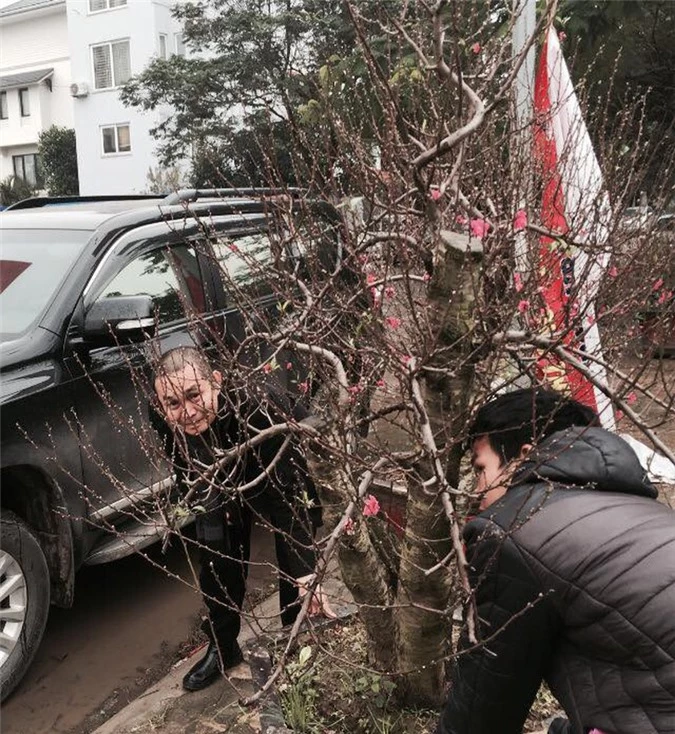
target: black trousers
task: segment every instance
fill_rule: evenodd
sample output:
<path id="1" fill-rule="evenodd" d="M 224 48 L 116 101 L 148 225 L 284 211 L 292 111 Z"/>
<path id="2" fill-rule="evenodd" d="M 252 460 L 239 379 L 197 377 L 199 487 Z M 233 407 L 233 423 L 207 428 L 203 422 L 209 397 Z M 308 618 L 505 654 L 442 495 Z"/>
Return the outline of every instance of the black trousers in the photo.
<path id="1" fill-rule="evenodd" d="M 218 510 L 224 524 L 222 537 L 217 539 L 206 537 L 200 531 L 200 516 L 197 516 L 197 534 L 202 546 L 201 555 L 200 586 L 209 614 L 202 627 L 211 640 L 217 643 L 222 655 L 226 656 L 234 649 L 241 625 L 241 608 L 244 600 L 250 553 L 251 530 L 255 517 L 261 515 L 266 517 L 274 529 L 275 550 L 277 559 L 281 620 L 283 625 L 293 624 L 300 609 L 297 586 L 291 580 L 313 572 L 315 561 L 312 524 L 305 510 L 289 503 L 288 499 L 272 490 L 264 491 L 251 500 L 231 500 L 223 503 Z M 213 524 L 213 510 L 208 513 Z"/>

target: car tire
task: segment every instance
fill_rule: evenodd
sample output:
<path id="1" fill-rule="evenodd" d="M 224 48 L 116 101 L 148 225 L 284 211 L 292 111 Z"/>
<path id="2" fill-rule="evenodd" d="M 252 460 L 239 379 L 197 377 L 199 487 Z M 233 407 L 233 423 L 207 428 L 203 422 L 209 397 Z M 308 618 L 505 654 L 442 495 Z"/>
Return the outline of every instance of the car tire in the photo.
<path id="1" fill-rule="evenodd" d="M 36 654 L 45 630 L 50 605 L 50 586 L 49 571 L 43 551 L 31 528 L 14 513 L 3 510 L 0 519 L 0 700 L 4 700 L 19 683 Z"/>

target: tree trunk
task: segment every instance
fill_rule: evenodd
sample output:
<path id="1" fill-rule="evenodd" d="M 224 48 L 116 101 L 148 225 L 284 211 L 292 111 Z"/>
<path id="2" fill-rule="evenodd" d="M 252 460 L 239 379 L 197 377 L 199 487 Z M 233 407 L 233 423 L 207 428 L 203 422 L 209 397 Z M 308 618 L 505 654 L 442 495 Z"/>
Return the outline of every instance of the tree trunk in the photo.
<path id="1" fill-rule="evenodd" d="M 338 552 L 338 557 L 343 581 L 359 607 L 359 613 L 366 629 L 369 645 L 369 654 L 374 665 L 384 671 L 392 671 L 395 658 L 395 623 L 392 605 L 392 594 L 386 576 L 386 571 L 370 538 L 361 510 L 357 508 L 353 516 L 353 530 L 341 537 Z M 323 445 L 319 452 L 310 451 L 308 457 L 309 470 L 318 491 L 323 508 L 325 530 L 330 533 L 336 526 L 348 505 L 357 495 L 356 489 L 345 466 L 345 461 L 340 438 L 334 425 L 328 435 L 323 437 Z M 326 452 L 325 443 L 330 444 L 330 450 Z"/>
<path id="2" fill-rule="evenodd" d="M 429 461 L 418 467 L 419 478 L 408 485 L 407 522 L 401 558 L 400 583 L 397 595 L 398 658 L 397 669 L 403 674 L 399 691 L 406 703 L 430 706 L 438 705 L 443 695 L 446 656 L 452 651 L 448 610 L 457 605 L 456 575 L 444 567 L 427 576 L 424 571 L 432 567 L 449 554 L 451 549 L 450 531 L 439 491 L 431 496 L 421 483 L 434 475 Z M 438 450 L 447 449 L 445 469 L 450 486 L 457 487 L 461 449 L 452 443 L 466 425 L 466 413 L 473 377 L 473 368 L 469 361 L 474 296 L 472 270 L 478 263 L 480 253 L 472 242 L 472 252 L 464 235 L 444 235 L 438 246 L 429 293 L 429 307 L 439 347 L 435 352 L 441 356 L 431 366 L 451 371 L 455 374 L 430 373 L 423 385 L 424 400 Z M 421 609 L 410 604 L 426 607 Z"/>

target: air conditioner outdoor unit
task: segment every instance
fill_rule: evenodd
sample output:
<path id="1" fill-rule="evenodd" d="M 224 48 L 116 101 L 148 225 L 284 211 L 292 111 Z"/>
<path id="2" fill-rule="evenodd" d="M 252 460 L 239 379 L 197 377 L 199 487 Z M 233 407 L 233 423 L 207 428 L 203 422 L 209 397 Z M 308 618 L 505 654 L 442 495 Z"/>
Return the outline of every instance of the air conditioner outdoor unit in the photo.
<path id="1" fill-rule="evenodd" d="M 89 88 L 86 82 L 78 82 L 70 84 L 70 92 L 71 96 L 76 97 L 86 97 L 89 93 Z"/>

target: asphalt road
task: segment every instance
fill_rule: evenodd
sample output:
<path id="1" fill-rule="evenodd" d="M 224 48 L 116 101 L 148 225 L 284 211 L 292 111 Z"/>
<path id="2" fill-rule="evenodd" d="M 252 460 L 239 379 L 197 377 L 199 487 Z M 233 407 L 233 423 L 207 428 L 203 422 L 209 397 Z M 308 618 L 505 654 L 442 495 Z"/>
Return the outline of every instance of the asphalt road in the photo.
<path id="1" fill-rule="evenodd" d="M 196 645 L 194 633 L 199 621 L 201 601 L 195 590 L 165 574 L 140 556 L 132 556 L 113 563 L 85 568 L 78 574 L 75 606 L 70 609 L 52 608 L 42 645 L 33 664 L 17 690 L 3 705 L 0 714 L 0 728 L 3 734 L 84 734 L 91 731 L 167 672 L 175 661 Z M 182 550 L 176 546 L 163 557 L 156 546 L 149 553 L 150 558 L 166 565 L 185 579 L 191 579 L 189 565 Z M 265 561 L 271 551 L 271 535 L 257 528 L 252 545 L 252 561 Z M 261 566 L 257 572 L 252 569 L 249 589 L 269 581 L 269 570 Z"/>

